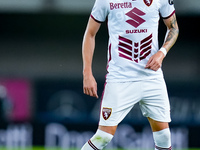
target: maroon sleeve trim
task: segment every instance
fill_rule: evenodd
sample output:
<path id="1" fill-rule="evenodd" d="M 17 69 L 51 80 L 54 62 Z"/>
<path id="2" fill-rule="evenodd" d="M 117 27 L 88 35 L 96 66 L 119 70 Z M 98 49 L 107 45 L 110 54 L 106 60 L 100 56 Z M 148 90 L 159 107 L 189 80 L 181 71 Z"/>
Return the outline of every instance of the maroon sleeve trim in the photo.
<path id="1" fill-rule="evenodd" d="M 175 9 L 170 15 L 166 17 L 162 17 L 163 19 L 167 19 L 171 17 L 175 12 Z"/>
<path id="2" fill-rule="evenodd" d="M 99 23 L 103 23 L 103 22 L 96 19 L 91 15 L 90 15 L 92 19 Z"/>

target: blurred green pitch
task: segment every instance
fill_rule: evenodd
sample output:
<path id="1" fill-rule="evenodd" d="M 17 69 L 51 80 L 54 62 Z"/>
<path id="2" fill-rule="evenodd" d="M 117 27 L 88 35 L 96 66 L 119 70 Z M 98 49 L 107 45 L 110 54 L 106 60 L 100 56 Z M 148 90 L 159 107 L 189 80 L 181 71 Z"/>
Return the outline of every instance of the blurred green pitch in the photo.
<path id="1" fill-rule="evenodd" d="M 81 150 L 79 149 L 74 148 L 68 149 L 54 148 L 50 148 L 38 147 L 24 148 L 12 148 L 0 147 L 0 150 Z M 153 149 L 103 149 L 106 150 L 155 150 Z M 200 148 L 190 148 L 188 149 L 172 149 L 175 150 L 200 150 Z"/>

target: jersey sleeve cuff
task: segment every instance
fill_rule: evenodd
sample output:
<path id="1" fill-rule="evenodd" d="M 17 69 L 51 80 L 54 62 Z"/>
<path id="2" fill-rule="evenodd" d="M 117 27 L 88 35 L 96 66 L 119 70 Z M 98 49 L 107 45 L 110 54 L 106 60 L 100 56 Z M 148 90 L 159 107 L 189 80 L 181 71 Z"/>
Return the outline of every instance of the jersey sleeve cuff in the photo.
<path id="1" fill-rule="evenodd" d="M 100 21 L 94 18 L 94 17 L 91 13 L 90 17 L 95 21 L 99 23 L 103 23 L 103 21 Z"/>
<path id="2" fill-rule="evenodd" d="M 166 17 L 162 17 L 163 19 L 167 19 L 171 17 L 175 12 L 175 9 L 170 15 Z"/>

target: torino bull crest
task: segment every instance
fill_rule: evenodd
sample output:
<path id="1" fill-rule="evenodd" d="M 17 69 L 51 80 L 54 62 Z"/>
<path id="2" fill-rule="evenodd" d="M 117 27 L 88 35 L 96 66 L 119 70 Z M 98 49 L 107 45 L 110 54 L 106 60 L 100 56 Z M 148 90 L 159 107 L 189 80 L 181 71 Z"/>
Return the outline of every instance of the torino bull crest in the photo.
<path id="1" fill-rule="evenodd" d="M 153 0 L 143 0 L 144 2 L 148 7 L 152 4 Z"/>
<path id="2" fill-rule="evenodd" d="M 112 112 L 112 108 L 106 108 L 104 107 L 102 111 L 102 115 L 105 120 L 106 120 L 110 117 Z"/>

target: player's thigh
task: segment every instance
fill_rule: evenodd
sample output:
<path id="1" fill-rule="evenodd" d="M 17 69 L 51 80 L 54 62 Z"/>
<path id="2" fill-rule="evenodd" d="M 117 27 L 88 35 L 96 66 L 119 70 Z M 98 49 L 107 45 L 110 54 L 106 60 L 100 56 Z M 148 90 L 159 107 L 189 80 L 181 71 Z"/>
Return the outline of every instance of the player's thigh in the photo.
<path id="1" fill-rule="evenodd" d="M 137 87 L 140 86 L 140 83 L 136 82 L 125 82 L 123 83 L 107 83 L 105 86 L 104 93 L 102 97 L 101 110 L 100 114 L 100 118 L 99 125 L 104 126 L 117 126 L 124 118 L 130 111 L 136 102 L 137 103 L 141 98 L 139 92 L 136 91 L 141 88 Z"/>
<path id="2" fill-rule="evenodd" d="M 141 101 L 140 100 L 140 105 L 143 115 L 152 119 L 159 122 L 169 122 L 171 121 L 170 112 L 170 107 L 169 100 L 167 92 L 167 89 L 164 80 L 160 79 L 155 79 L 153 80 L 149 80 L 149 81 L 144 83 L 144 88 L 143 97 Z"/>

